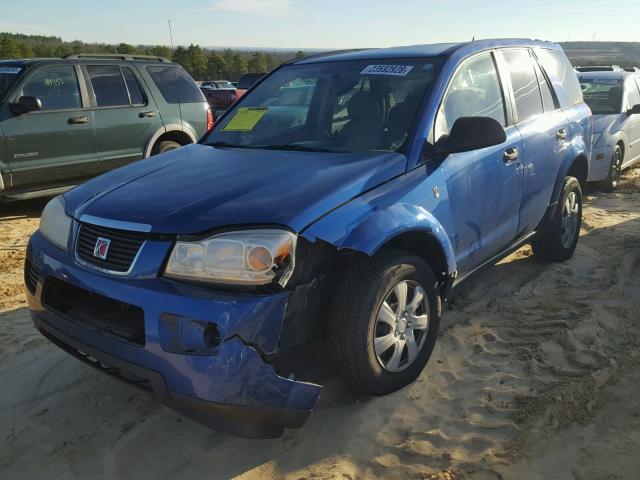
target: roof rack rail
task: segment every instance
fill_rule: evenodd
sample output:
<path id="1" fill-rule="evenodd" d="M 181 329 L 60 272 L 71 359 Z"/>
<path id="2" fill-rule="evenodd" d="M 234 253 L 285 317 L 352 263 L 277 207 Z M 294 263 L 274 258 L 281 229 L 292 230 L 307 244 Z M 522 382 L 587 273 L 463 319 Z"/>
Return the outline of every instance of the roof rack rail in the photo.
<path id="1" fill-rule="evenodd" d="M 596 65 L 592 66 L 576 66 L 574 69 L 579 72 L 593 72 L 604 71 L 621 72 L 625 71 L 623 68 L 617 65 Z"/>
<path id="2" fill-rule="evenodd" d="M 633 73 L 640 74 L 640 68 L 636 67 L 629 67 L 624 69 L 625 71 Z"/>
<path id="3" fill-rule="evenodd" d="M 355 48 L 351 49 L 342 49 L 322 52 L 316 53 L 302 57 L 298 58 L 294 58 L 284 63 L 289 64 L 294 63 L 301 60 L 318 59 L 328 56 L 346 53 L 356 52 L 364 50 L 368 50 L 368 48 Z"/>
<path id="4" fill-rule="evenodd" d="M 82 53 L 78 54 L 68 54 L 62 57 L 64 59 L 97 58 L 105 58 L 125 60 L 150 60 L 169 63 L 172 62 L 168 59 L 163 57 L 150 55 L 126 54 L 115 54 L 93 53 Z"/>

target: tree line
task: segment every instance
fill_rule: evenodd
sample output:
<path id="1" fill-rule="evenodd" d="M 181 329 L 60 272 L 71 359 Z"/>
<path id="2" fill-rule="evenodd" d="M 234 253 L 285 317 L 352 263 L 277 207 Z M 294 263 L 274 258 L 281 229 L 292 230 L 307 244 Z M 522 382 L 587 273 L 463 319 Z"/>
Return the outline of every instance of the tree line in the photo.
<path id="1" fill-rule="evenodd" d="M 281 52 L 249 51 L 230 49 L 211 49 L 192 44 L 187 47 L 179 46 L 172 51 L 170 47 L 162 45 L 133 45 L 125 43 L 114 44 L 88 43 L 76 40 L 68 42 L 54 36 L 25 35 L 5 32 L 0 34 L 0 59 L 41 58 L 62 57 L 68 54 L 85 53 L 150 55 L 168 58 L 181 65 L 195 80 L 212 80 L 223 79 L 235 81 L 243 74 L 249 72 L 266 72 L 291 59 L 302 57 L 306 54 L 302 51 Z"/>

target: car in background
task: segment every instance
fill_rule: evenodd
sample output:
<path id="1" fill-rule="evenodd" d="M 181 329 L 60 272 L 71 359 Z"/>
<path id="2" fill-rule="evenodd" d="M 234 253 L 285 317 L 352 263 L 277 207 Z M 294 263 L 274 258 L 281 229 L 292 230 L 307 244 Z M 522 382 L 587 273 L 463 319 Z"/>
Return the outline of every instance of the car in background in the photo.
<path id="1" fill-rule="evenodd" d="M 594 116 L 593 151 L 589 177 L 590 182 L 600 182 L 605 190 L 612 191 L 619 185 L 621 172 L 640 160 L 640 74 L 619 69 L 602 69 L 578 73 L 583 95 Z"/>
<path id="2" fill-rule="evenodd" d="M 259 72 L 255 73 L 248 73 L 241 75 L 238 82 L 237 87 L 238 98 L 242 97 L 246 92 L 249 89 L 263 77 L 266 75 L 266 72 Z"/>
<path id="3" fill-rule="evenodd" d="M 236 89 L 229 81 L 207 81 L 200 84 L 200 88 L 216 117 L 232 105 L 239 97 Z"/>
<path id="4" fill-rule="evenodd" d="M 55 59 L 0 60 L 0 197 L 20 199 L 60 192 L 89 178 L 152 155 L 166 152 L 197 141 L 213 124 L 211 110 L 194 81 L 179 65 L 158 57 L 119 55 L 88 55 L 77 54 Z"/>
<path id="5" fill-rule="evenodd" d="M 216 89 L 235 89 L 236 87 L 230 82 L 226 80 L 216 80 L 214 81 L 205 81 L 201 82 L 200 86 L 203 87 L 210 87 Z"/>
<path id="6" fill-rule="evenodd" d="M 46 337 L 76 357 L 105 372 L 145 387 L 165 403 L 218 427 L 248 436 L 276 436 L 286 427 L 301 427 L 313 408 L 322 388 L 301 358 L 305 353 L 321 367 L 331 361 L 348 382 L 366 394 L 384 395 L 404 387 L 418 377 L 428 361 L 437 339 L 443 300 L 465 279 L 529 242 L 538 258 L 557 262 L 571 258 L 578 242 L 591 145 L 591 114 L 571 65 L 559 45 L 533 40 L 485 40 L 459 44 L 440 44 L 332 53 L 295 60 L 276 69 L 230 108 L 197 144 L 111 172 L 53 199 L 45 208 L 39 230 L 30 238 L 25 266 L 26 293 L 34 324 Z"/>
<path id="7" fill-rule="evenodd" d="M 621 72 L 625 70 L 617 65 L 610 65 L 606 66 L 600 65 L 593 65 L 591 66 L 577 66 L 574 68 L 576 72 L 597 72 L 604 71 Z"/>

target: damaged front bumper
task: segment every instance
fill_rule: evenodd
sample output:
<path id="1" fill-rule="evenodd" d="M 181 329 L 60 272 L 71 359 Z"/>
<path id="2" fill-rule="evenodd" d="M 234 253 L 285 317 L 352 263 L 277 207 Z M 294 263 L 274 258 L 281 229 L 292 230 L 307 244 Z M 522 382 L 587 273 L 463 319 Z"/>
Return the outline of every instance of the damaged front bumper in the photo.
<path id="1" fill-rule="evenodd" d="M 270 437 L 280 435 L 284 427 L 297 428 L 303 424 L 314 406 L 321 389 L 318 385 L 281 377 L 267 360 L 276 353 L 290 295 L 287 291 L 264 296 L 216 291 L 177 283 L 159 277 L 147 269 L 141 254 L 140 271 L 131 278 L 115 278 L 76 264 L 71 256 L 51 244 L 37 232 L 30 240 L 25 268 L 28 302 L 36 327 L 49 339 L 71 354 L 111 375 L 151 391 L 163 403 L 216 428 L 249 437 Z M 154 256 L 170 246 L 162 242 L 151 242 L 145 246 Z M 207 327 L 215 329 L 215 336 L 202 337 Z M 142 332 L 135 334 L 136 321 Z"/>

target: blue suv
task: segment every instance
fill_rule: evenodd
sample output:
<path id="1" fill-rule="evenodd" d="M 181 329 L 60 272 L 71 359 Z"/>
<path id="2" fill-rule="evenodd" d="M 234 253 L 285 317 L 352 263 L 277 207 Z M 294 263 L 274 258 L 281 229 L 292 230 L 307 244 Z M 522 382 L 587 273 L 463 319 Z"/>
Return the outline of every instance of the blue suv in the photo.
<path id="1" fill-rule="evenodd" d="M 592 118 L 571 65 L 558 45 L 530 40 L 486 40 L 477 42 L 338 52 L 305 58 L 283 65 L 258 82 L 198 143 L 118 169 L 96 178 L 52 200 L 44 209 L 39 230 L 30 239 L 25 270 L 26 292 L 36 327 L 53 343 L 103 371 L 153 392 L 162 402 L 214 426 L 249 436 L 278 436 L 284 427 L 301 427 L 322 391 L 305 360 L 313 356 L 321 366 L 330 357 L 343 378 L 366 394 L 383 395 L 403 387 L 419 376 L 435 346 L 442 306 L 452 288 L 473 273 L 529 242 L 538 257 L 559 262 L 570 258 L 578 242 L 582 204 L 581 190 L 588 179 Z"/>

